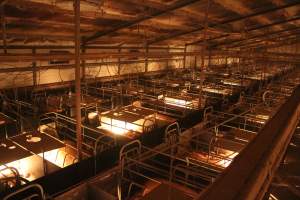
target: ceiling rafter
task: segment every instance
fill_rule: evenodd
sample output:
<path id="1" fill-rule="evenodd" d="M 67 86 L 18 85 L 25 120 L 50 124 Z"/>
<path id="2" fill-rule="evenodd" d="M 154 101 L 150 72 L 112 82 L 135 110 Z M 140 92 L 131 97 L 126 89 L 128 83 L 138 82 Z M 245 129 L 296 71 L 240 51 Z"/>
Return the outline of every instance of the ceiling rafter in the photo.
<path id="1" fill-rule="evenodd" d="M 296 38 L 294 34 L 290 34 L 292 35 L 285 35 L 288 36 L 283 39 L 281 39 L 281 37 L 276 38 L 276 41 L 273 41 L 273 44 L 266 44 L 266 41 L 259 41 L 243 45 L 239 47 L 247 48 L 256 49 L 272 47 L 277 47 L 286 45 L 290 45 L 288 41 L 294 40 L 292 41 L 300 41 L 300 38 L 296 36 Z"/>
<path id="2" fill-rule="evenodd" d="M 286 20 L 278 21 L 273 23 L 260 26 L 259 26 L 252 28 L 246 30 L 247 34 L 250 31 L 254 31 L 262 29 L 267 28 L 281 24 L 284 24 L 295 21 L 300 20 L 300 16 L 296 16 L 298 17 L 294 17 Z M 208 41 L 211 41 L 224 38 L 229 37 L 232 35 L 230 34 L 225 34 L 212 38 L 208 39 Z M 202 39 L 186 44 L 188 45 L 192 45 L 199 44 L 203 42 L 203 39 Z"/>
<path id="3" fill-rule="evenodd" d="M 229 24 L 234 22 L 243 21 L 243 20 L 255 17 L 262 15 L 265 15 L 274 12 L 284 9 L 300 5 L 300 3 L 299 2 L 295 2 L 290 4 L 289 4 L 272 8 L 257 12 L 253 13 L 247 15 L 232 19 L 226 20 L 217 24 L 211 23 L 208 24 L 208 27 L 211 28 L 215 28 L 219 26 Z M 203 27 L 199 27 L 188 31 L 179 32 L 169 35 L 159 37 L 154 39 L 150 41 L 148 41 L 148 45 L 154 44 L 160 42 L 178 37 L 189 34 L 201 31 L 203 30 Z"/>
<path id="4" fill-rule="evenodd" d="M 278 43 L 275 44 L 265 45 L 260 46 L 259 48 L 269 48 L 267 49 L 271 48 L 274 48 L 284 46 L 293 44 L 297 44 L 300 43 L 300 39 L 298 38 L 290 38 L 292 39 L 282 41 Z"/>
<path id="5" fill-rule="evenodd" d="M 250 41 L 248 40 L 256 39 L 262 37 L 267 37 L 271 35 L 274 35 L 289 31 L 299 30 L 300 28 L 300 27 L 292 27 L 294 28 L 285 29 L 277 31 L 265 33 L 251 36 L 250 37 L 238 40 L 230 41 L 224 41 L 226 42 L 216 44 L 214 47 L 219 46 L 217 47 L 221 46 L 224 46 L 245 41 Z"/>
<path id="6" fill-rule="evenodd" d="M 288 30 L 291 32 L 285 33 L 288 31 L 279 31 L 280 33 L 266 35 L 259 37 L 261 40 L 259 41 L 252 41 L 252 42 L 248 40 L 238 44 L 226 46 L 229 48 L 241 47 L 245 46 L 249 44 L 253 44 L 263 42 L 267 42 L 271 40 L 285 38 L 289 36 L 297 36 L 300 32 L 299 33 L 300 27 L 299 27 L 295 29 L 291 31 L 292 30 Z M 261 38 L 265 38 L 267 39 L 262 40 Z"/>
<path id="7" fill-rule="evenodd" d="M 83 39 L 83 43 L 86 43 L 91 42 L 91 41 L 106 35 L 113 33 L 122 29 L 127 28 L 140 23 L 142 22 L 153 18 L 164 14 L 175 10 L 179 9 L 197 2 L 202 1 L 200 0 L 187 0 L 185 1 L 180 1 L 174 5 L 172 5 L 165 9 L 160 11 L 155 12 L 150 15 L 144 16 L 135 20 L 128 22 L 125 23 L 110 30 L 103 32 L 97 32 L 93 35 L 89 37 Z"/>
<path id="8" fill-rule="evenodd" d="M 293 9 L 284 9 L 281 11 L 283 15 L 287 18 L 293 17 L 293 16 L 297 15 L 297 11 Z M 271 2 L 278 6 L 284 5 L 285 1 L 283 0 L 271 0 Z M 298 26 L 299 24 L 299 22 L 293 22 L 296 23 Z"/>
<path id="9" fill-rule="evenodd" d="M 201 31 L 197 32 L 196 29 L 204 30 L 203 25 L 205 6 L 206 0 L 195 0 L 193 4 L 170 11 L 156 17 L 152 14 L 161 12 L 187 2 L 191 3 L 193 0 L 173 0 L 168 2 L 161 0 L 112 0 L 102 5 L 103 14 L 99 13 L 96 6 L 84 4 L 81 21 L 82 39 L 91 37 L 94 33 L 103 33 L 108 32 L 125 24 L 131 23 L 145 17 L 150 19 L 134 25 L 120 29 L 86 43 L 87 46 L 117 46 L 121 44 L 128 46 L 139 46 L 144 49 L 147 46 L 178 46 L 204 44 L 204 40 Z M 298 1 L 278 0 L 257 1 L 257 5 L 246 0 L 240 1 L 236 4 L 234 0 L 225 0 L 226 2 L 219 0 L 213 0 L 212 3 L 211 15 L 208 21 L 208 28 L 209 34 L 205 41 L 212 45 L 221 46 L 227 41 L 233 44 L 244 43 L 241 39 L 250 39 L 246 41 L 252 41 L 251 37 L 257 37 L 260 33 L 268 34 L 280 29 L 288 29 L 292 27 L 299 27 L 300 21 L 300 7 Z M 61 44 L 65 46 L 72 45 L 73 27 L 73 10 L 71 1 L 65 1 L 56 5 L 52 5 L 50 0 L 10 0 L 5 5 L 5 18 L 7 25 L 7 40 L 10 45 L 35 45 L 40 44 L 51 46 L 57 46 Z M 240 31 L 244 21 L 249 22 L 243 31 L 248 36 L 243 38 Z M 269 19 L 269 22 L 258 20 L 260 19 Z M 187 33 L 187 35 L 183 34 L 180 38 L 181 33 Z"/>
<path id="10" fill-rule="evenodd" d="M 231 11 L 239 14 L 240 15 L 246 15 L 250 14 L 254 12 L 248 5 L 243 3 L 243 1 L 229 0 L 213 0 L 220 5 L 225 9 L 227 9 Z M 268 24 L 272 22 L 269 18 L 263 15 L 261 15 L 253 19 L 255 21 L 258 23 L 262 23 L 263 24 L 267 23 Z M 244 25 L 246 24 L 245 20 L 244 22 L 243 20 Z"/>

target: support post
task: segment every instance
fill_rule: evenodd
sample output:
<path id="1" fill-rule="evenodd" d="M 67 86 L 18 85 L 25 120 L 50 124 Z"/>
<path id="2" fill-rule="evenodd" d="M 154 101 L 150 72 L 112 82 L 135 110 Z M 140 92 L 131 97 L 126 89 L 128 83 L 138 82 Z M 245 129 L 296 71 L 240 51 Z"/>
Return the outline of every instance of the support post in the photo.
<path id="1" fill-rule="evenodd" d="M 36 87 L 37 85 L 37 72 L 36 65 L 36 61 L 34 61 L 32 62 L 32 66 L 33 80 L 33 86 Z M 36 54 L 36 50 L 34 47 L 32 50 L 33 55 L 34 54 Z"/>
<path id="2" fill-rule="evenodd" d="M 197 58 L 197 56 L 195 56 L 194 59 L 194 71 L 196 71 L 197 67 L 197 61 L 198 63 Z"/>
<path id="3" fill-rule="evenodd" d="M 86 65 L 84 64 L 86 64 L 85 60 L 80 61 L 82 62 L 82 73 L 81 71 L 82 75 L 83 76 L 81 76 L 83 81 L 87 80 L 86 79 Z M 82 54 L 85 54 L 86 52 L 86 48 L 83 46 L 81 50 Z"/>
<path id="4" fill-rule="evenodd" d="M 208 50 L 209 53 L 207 54 L 209 54 L 208 59 L 208 66 L 206 67 L 210 68 L 211 64 L 211 50 Z"/>
<path id="5" fill-rule="evenodd" d="M 207 38 L 208 20 L 209 10 L 210 4 L 210 0 L 207 0 L 207 5 L 205 14 L 204 27 L 204 34 L 203 32 L 204 41 L 202 49 L 201 63 L 200 74 L 200 82 L 199 99 L 199 105 L 201 105 L 203 94 L 202 89 L 205 78 L 205 72 L 204 74 L 205 66 L 205 58 L 207 47 Z"/>
<path id="6" fill-rule="evenodd" d="M 145 72 L 148 72 L 148 59 L 149 47 L 150 46 L 146 45 L 146 52 L 145 65 Z"/>
<path id="7" fill-rule="evenodd" d="M 228 57 L 226 55 L 225 59 L 225 63 L 226 71 L 229 75 L 229 70 L 228 61 Z"/>
<path id="8" fill-rule="evenodd" d="M 187 48 L 187 44 L 185 44 L 184 52 L 183 63 L 183 67 L 185 70 L 186 66 L 186 56 Z"/>
<path id="9" fill-rule="evenodd" d="M 6 25 L 5 13 L 4 8 L 4 6 L 5 0 L 3 4 L 3 1 L 0 6 L 1 16 L 2 33 L 3 44 L 4 50 L 5 55 L 7 52 L 7 40 Z"/>
<path id="10" fill-rule="evenodd" d="M 166 59 L 166 67 L 168 71 L 169 69 L 169 59 Z M 170 52 L 170 47 L 168 46 L 167 52 L 168 50 L 168 56 Z"/>
<path id="11" fill-rule="evenodd" d="M 74 37 L 75 43 L 75 89 L 76 95 L 75 93 L 76 101 L 75 99 L 76 121 L 76 130 L 77 146 L 78 160 L 80 161 L 82 158 L 82 142 L 81 121 L 81 105 L 80 107 L 81 99 L 81 79 L 80 58 L 80 0 L 74 0 L 75 23 L 75 39 Z"/>
<path id="12" fill-rule="evenodd" d="M 119 56 L 118 61 L 118 74 L 120 77 L 121 71 L 121 59 Z M 119 47 L 118 52 L 120 55 L 121 51 L 121 47 Z"/>

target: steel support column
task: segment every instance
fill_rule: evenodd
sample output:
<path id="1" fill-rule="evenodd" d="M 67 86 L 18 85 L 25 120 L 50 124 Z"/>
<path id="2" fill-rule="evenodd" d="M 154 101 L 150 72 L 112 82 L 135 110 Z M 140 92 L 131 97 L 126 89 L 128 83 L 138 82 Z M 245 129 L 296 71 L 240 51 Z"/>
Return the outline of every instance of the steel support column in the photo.
<path id="1" fill-rule="evenodd" d="M 82 72 L 81 76 L 82 74 L 82 80 L 85 81 L 86 77 L 86 61 L 84 60 L 82 60 L 82 64 L 80 65 L 82 65 L 82 69 L 81 74 Z M 83 46 L 81 51 L 83 55 L 84 53 L 85 55 L 86 51 L 85 46 L 84 48 Z"/>
<path id="2" fill-rule="evenodd" d="M 76 114 L 76 126 L 77 146 L 78 160 L 82 160 L 82 153 L 81 155 L 82 147 L 82 143 L 81 122 L 81 105 L 80 107 L 81 101 L 81 81 L 80 56 L 80 0 L 74 0 L 75 23 L 75 39 L 74 37 L 75 43 L 75 80 L 76 104 L 75 112 Z"/>
<path id="3" fill-rule="evenodd" d="M 6 1 L 3 1 L 0 6 L 1 18 L 2 31 L 2 35 L 4 50 L 5 55 L 7 52 L 7 38 L 6 27 L 6 23 L 5 14 L 4 5 Z"/>
<path id="4" fill-rule="evenodd" d="M 211 61 L 212 57 L 211 55 L 211 51 L 209 48 L 208 53 L 208 64 L 207 68 L 209 69 L 211 65 Z"/>
<path id="5" fill-rule="evenodd" d="M 117 74 L 120 75 L 121 73 L 121 58 L 118 58 L 118 69 L 116 70 L 118 70 Z M 118 51 L 118 53 L 121 53 L 121 48 L 119 48 Z"/>
<path id="6" fill-rule="evenodd" d="M 33 78 L 32 76 L 33 80 L 33 85 L 34 87 L 37 86 L 37 70 L 36 61 L 33 61 L 32 64 L 32 72 Z M 34 47 L 32 50 L 32 54 L 35 54 L 36 53 L 36 49 Z"/>
<path id="7" fill-rule="evenodd" d="M 185 45 L 184 52 L 183 63 L 183 67 L 185 70 L 186 66 L 186 55 L 187 49 L 187 45 Z"/>
<path id="8" fill-rule="evenodd" d="M 149 47 L 150 46 L 146 45 L 146 51 L 145 64 L 145 72 L 148 72 L 148 59 Z"/>
<path id="9" fill-rule="evenodd" d="M 169 69 L 169 62 L 170 61 L 166 60 L 166 67 L 168 71 Z M 168 47 L 167 53 L 170 54 L 170 48 Z"/>

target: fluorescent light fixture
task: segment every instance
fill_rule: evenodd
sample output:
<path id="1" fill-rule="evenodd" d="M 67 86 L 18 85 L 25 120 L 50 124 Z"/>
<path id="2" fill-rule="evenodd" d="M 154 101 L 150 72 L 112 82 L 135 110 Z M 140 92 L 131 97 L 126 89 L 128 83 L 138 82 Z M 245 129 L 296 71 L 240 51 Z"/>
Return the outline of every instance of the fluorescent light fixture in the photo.
<path id="1" fill-rule="evenodd" d="M 198 106 L 198 101 L 196 100 L 187 100 L 174 97 L 164 97 L 164 100 L 165 104 L 171 105 L 179 107 L 192 109 L 193 108 L 197 108 Z"/>
<path id="2" fill-rule="evenodd" d="M 203 91 L 217 94 L 228 95 L 231 93 L 231 90 L 226 88 L 221 89 L 217 88 L 207 87 L 203 87 L 202 89 Z"/>
<path id="3" fill-rule="evenodd" d="M 121 120 L 117 118 L 121 115 L 125 115 L 126 117 L 126 112 L 116 112 L 112 115 L 116 117 L 115 118 L 106 116 L 105 115 L 100 117 L 100 120 L 101 126 L 100 126 L 96 128 L 107 130 L 117 135 L 125 135 L 126 133 L 133 132 L 143 133 L 143 128 L 146 127 L 152 127 L 155 122 L 151 120 L 148 119 L 154 116 L 152 115 L 151 115 L 144 117 L 132 122 L 128 122 L 125 120 Z"/>

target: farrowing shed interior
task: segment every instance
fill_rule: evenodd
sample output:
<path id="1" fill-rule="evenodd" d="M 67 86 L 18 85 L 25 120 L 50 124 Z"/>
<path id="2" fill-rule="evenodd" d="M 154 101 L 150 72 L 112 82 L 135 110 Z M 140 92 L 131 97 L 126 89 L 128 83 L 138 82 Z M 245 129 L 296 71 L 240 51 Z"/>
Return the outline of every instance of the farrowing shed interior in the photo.
<path id="1" fill-rule="evenodd" d="M 300 199 L 298 167 L 300 163 L 299 155 L 300 67 L 300 2 L 296 0 L 74 0 L 0 0 L 0 153 L 0 199 L 119 199 L 222 199 L 226 200 L 241 199 L 287 200 Z"/>

